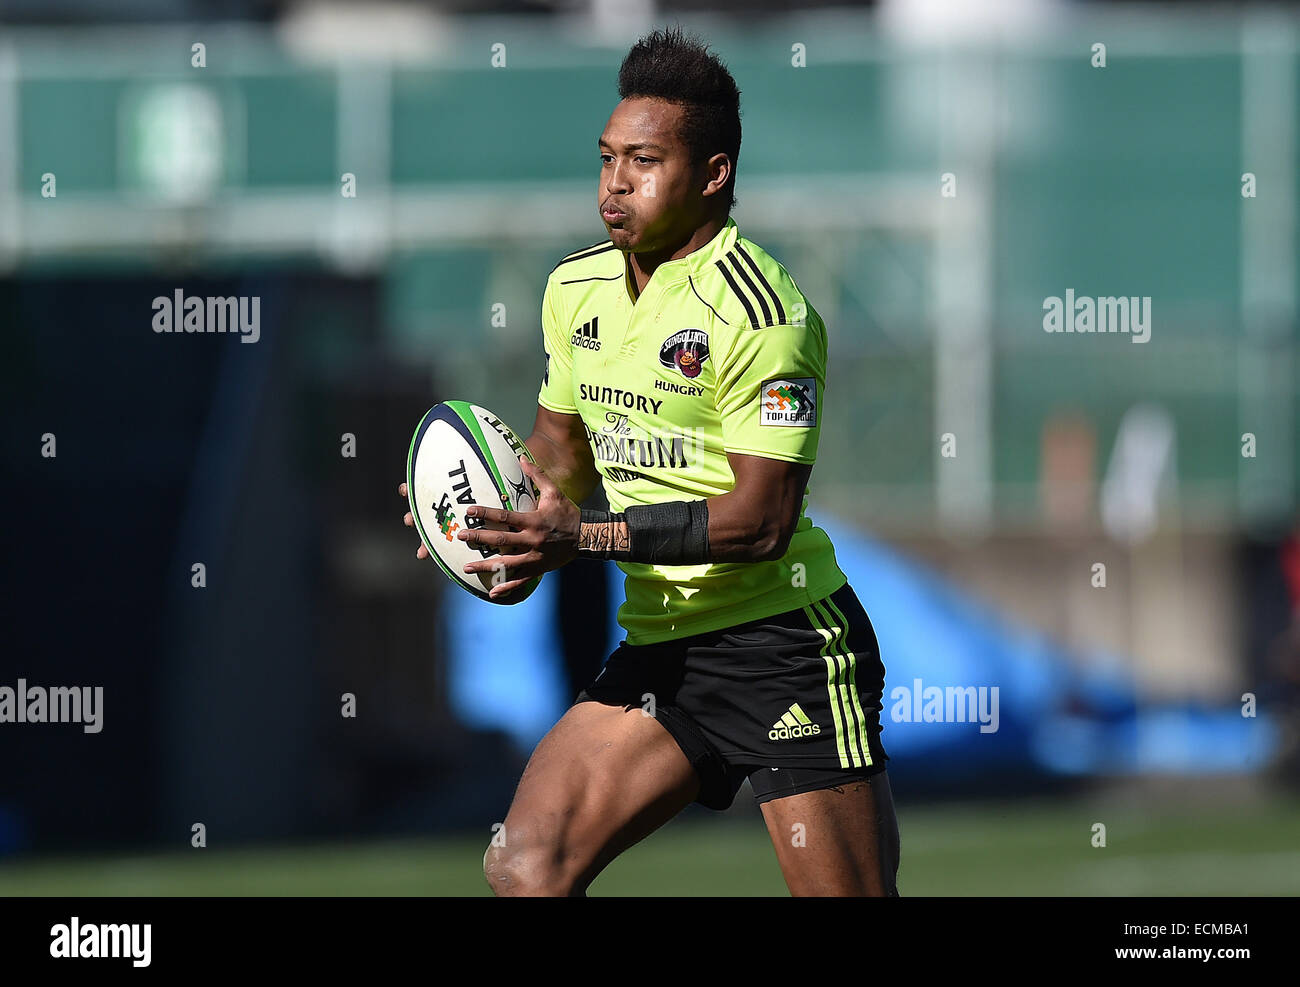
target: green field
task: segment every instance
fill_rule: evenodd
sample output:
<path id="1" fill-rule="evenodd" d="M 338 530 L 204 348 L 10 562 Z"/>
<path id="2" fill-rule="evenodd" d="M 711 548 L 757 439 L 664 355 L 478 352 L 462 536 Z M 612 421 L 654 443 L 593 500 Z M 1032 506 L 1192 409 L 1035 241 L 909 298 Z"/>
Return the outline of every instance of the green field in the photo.
<path id="1" fill-rule="evenodd" d="M 1049 800 L 907 807 L 899 810 L 903 844 L 899 885 L 903 895 L 1166 895 L 1177 896 L 1300 895 L 1300 799 L 1221 798 L 1193 803 L 1111 798 L 1107 800 Z M 485 895 L 480 867 L 486 836 L 434 840 L 277 847 L 227 851 L 212 848 L 167 854 L 52 858 L 0 866 L 0 895 L 202 895 Z M 591 888 L 592 895 L 620 896 L 782 895 L 786 893 L 766 832 L 756 812 L 740 811 L 716 819 L 700 815 L 674 822 L 617 860 Z M 1106 848 L 1091 846 L 1094 823 L 1106 825 Z"/>

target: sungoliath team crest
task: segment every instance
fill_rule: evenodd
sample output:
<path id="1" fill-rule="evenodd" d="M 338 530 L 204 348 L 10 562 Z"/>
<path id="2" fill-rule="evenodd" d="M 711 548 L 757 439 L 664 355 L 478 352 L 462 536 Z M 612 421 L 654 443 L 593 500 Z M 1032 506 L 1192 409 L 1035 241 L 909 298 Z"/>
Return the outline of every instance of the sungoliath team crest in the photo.
<path id="1" fill-rule="evenodd" d="M 687 379 L 697 378 L 709 356 L 708 339 L 707 333 L 700 329 L 688 328 L 679 331 L 668 338 L 662 345 L 659 356 L 662 366 L 678 369 Z"/>
<path id="2" fill-rule="evenodd" d="M 816 426 L 816 380 L 811 377 L 795 378 L 777 378 L 764 381 L 761 387 L 760 425 L 784 426 Z"/>

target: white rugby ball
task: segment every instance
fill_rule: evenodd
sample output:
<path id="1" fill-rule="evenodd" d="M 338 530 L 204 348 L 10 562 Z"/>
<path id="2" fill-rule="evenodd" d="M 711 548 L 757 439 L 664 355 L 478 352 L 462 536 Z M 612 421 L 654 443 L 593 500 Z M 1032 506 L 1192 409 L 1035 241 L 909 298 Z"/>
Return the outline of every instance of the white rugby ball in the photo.
<path id="1" fill-rule="evenodd" d="M 409 451 L 406 476 L 410 509 L 423 544 L 451 581 L 479 598 L 492 602 L 487 593 L 503 577 L 491 571 L 464 573 L 464 564 L 497 556 L 496 549 L 471 546 L 456 535 L 468 523 L 464 509 L 473 504 L 522 512 L 536 510 L 538 493 L 518 462 L 519 455 L 533 460 L 524 443 L 500 419 L 482 407 L 461 400 L 438 403 L 424 415 L 414 433 Z M 541 580 L 539 575 L 511 596 L 511 604 L 527 599 Z M 505 524 L 477 521 L 469 527 L 506 528 Z"/>

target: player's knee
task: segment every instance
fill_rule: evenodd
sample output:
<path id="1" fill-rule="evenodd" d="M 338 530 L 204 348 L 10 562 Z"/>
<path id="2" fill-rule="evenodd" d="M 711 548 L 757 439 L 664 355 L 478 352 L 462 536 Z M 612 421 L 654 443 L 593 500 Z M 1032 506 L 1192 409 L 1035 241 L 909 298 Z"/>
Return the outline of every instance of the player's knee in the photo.
<path id="1" fill-rule="evenodd" d="M 572 890 L 572 882 L 558 865 L 557 856 L 544 846 L 491 845 L 484 856 L 484 875 L 493 893 L 498 896 L 568 896 Z"/>

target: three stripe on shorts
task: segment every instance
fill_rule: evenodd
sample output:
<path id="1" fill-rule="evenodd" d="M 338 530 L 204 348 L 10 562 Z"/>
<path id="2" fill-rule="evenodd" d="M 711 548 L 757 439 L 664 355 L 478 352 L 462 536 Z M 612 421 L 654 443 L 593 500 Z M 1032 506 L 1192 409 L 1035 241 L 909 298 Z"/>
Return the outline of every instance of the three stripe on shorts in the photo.
<path id="1" fill-rule="evenodd" d="M 820 653 L 827 666 L 829 698 L 836 732 L 837 749 L 841 768 L 869 767 L 873 763 L 867 738 L 868 720 L 861 704 L 856 685 L 856 656 L 847 646 L 847 622 L 838 607 L 828 597 L 802 609 L 811 625 L 825 639 Z"/>

